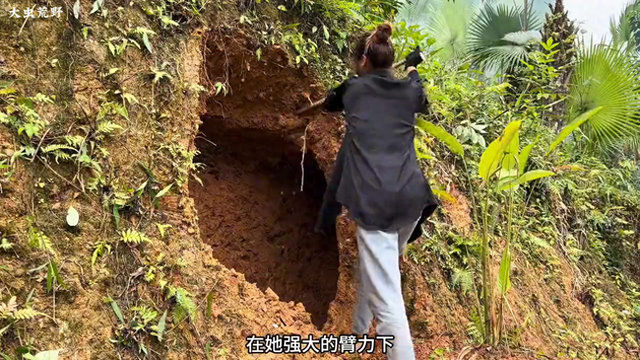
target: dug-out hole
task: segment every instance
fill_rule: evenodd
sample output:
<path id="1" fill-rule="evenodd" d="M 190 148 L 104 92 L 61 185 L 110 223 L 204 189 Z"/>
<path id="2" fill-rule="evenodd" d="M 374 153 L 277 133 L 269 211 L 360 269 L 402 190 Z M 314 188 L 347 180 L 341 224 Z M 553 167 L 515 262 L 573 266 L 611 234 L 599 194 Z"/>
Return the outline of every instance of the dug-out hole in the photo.
<path id="1" fill-rule="evenodd" d="M 311 315 L 312 321 L 319 329 L 326 321 L 329 304 L 335 298 L 338 278 L 338 252 L 336 239 L 314 233 L 313 229 L 321 204 L 326 185 L 324 174 L 319 168 L 311 153 L 306 153 L 304 166 L 305 170 L 304 191 L 300 192 L 301 170 L 301 150 L 294 143 L 266 130 L 224 128 L 213 119 L 204 115 L 201 129 L 207 138 L 196 138 L 196 144 L 201 153 L 195 160 L 207 165 L 201 176 L 204 187 L 195 182 L 190 182 L 190 191 L 197 208 L 202 239 L 212 247 L 214 256 L 227 267 L 243 273 L 248 281 L 256 284 L 262 290 L 270 288 L 277 293 L 282 301 L 301 302 Z"/>

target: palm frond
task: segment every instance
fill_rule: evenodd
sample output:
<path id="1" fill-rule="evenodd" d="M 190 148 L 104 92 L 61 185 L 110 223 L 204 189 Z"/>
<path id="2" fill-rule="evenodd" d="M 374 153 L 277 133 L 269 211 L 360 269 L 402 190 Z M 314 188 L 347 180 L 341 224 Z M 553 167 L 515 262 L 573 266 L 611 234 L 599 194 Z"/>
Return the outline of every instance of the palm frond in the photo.
<path id="1" fill-rule="evenodd" d="M 584 132 L 590 140 L 591 144 L 604 150 L 611 150 L 625 144 L 633 143 L 632 139 L 637 139 L 640 135 L 640 87 L 638 87 L 638 70 L 631 56 L 612 47 L 601 45 L 592 45 L 581 51 L 570 85 L 570 98 L 568 103 L 570 118 L 582 113 L 600 107 L 604 107 L 601 111 L 592 117 L 583 127 Z"/>
<path id="2" fill-rule="evenodd" d="M 469 30 L 469 50 L 477 66 L 497 68 L 505 71 L 519 65 L 520 61 L 526 59 L 529 49 L 529 45 L 539 39 L 534 33 L 541 28 L 541 20 L 531 12 L 525 14 L 523 9 L 517 6 L 511 7 L 503 5 L 494 6 L 486 4 L 473 21 Z M 525 24 L 528 24 L 528 29 L 525 29 Z"/>
<path id="3" fill-rule="evenodd" d="M 637 37 L 638 39 L 640 29 L 638 27 L 639 24 L 637 20 L 638 12 L 640 9 L 640 1 L 637 0 L 627 5 L 620 15 L 618 21 L 612 19 L 610 23 L 610 31 L 613 45 L 624 50 L 635 50 L 638 45 Z"/>
<path id="4" fill-rule="evenodd" d="M 436 40 L 435 47 L 442 49 L 438 54 L 439 59 L 448 60 L 452 58 L 459 58 L 465 56 L 468 48 L 468 34 L 469 28 L 480 7 L 472 1 L 465 1 L 451 2 L 441 1 L 438 7 L 432 6 L 429 11 L 434 13 L 432 20 L 427 27 L 429 34 Z"/>

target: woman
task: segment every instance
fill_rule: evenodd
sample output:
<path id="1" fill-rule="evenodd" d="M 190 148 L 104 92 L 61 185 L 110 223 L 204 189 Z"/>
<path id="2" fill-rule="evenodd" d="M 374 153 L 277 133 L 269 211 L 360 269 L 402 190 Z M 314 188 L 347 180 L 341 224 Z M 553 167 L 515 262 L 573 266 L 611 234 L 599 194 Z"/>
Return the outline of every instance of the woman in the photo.
<path id="1" fill-rule="evenodd" d="M 378 323 L 377 334 L 394 336 L 393 347 L 388 353 L 389 359 L 411 360 L 415 357 L 401 290 L 399 260 L 407 244 L 421 236 L 421 224 L 439 206 L 418 164 L 414 146 L 415 114 L 425 110 L 428 104 L 421 81 L 415 67 L 423 61 L 418 48 L 407 57 L 405 65 L 409 80 L 393 79 L 392 68 L 395 54 L 391 41 L 392 27 L 384 23 L 359 40 L 355 49 L 355 66 L 358 77 L 351 78 L 330 93 L 325 102 L 325 108 L 330 111 L 345 111 L 347 129 L 325 197 L 317 229 L 326 232 L 335 232 L 336 219 L 344 205 L 357 224 L 357 239 L 359 255 L 359 277 L 358 300 L 354 310 L 352 332 L 358 335 L 367 334 L 374 315 Z"/>

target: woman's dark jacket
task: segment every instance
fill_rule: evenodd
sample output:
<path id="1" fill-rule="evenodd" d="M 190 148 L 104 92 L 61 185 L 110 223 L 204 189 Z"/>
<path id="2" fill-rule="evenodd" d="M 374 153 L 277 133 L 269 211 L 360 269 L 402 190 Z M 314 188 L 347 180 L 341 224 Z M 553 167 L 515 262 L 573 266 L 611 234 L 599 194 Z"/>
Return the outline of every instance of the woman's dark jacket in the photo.
<path id="1" fill-rule="evenodd" d="M 415 114 L 425 111 L 429 105 L 417 71 L 410 72 L 408 80 L 394 79 L 388 71 L 381 71 L 350 79 L 331 92 L 324 103 L 328 111 L 345 111 L 347 130 L 336 160 L 335 166 L 325 194 L 323 206 L 315 229 L 329 234 L 335 231 L 336 219 L 344 205 L 359 226 L 369 230 L 394 231 L 420 220 L 409 241 L 414 241 L 422 235 L 421 225 L 435 210 L 439 204 L 421 170 L 418 163 L 414 145 L 415 123 Z"/>

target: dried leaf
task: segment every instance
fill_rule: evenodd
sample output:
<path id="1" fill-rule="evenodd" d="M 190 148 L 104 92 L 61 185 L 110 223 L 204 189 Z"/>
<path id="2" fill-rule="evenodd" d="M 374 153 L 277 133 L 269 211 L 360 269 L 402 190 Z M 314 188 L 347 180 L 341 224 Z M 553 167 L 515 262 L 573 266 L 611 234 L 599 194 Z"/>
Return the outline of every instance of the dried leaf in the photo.
<path id="1" fill-rule="evenodd" d="M 74 227 L 78 225 L 79 221 L 79 214 L 77 210 L 72 206 L 70 206 L 68 210 L 67 216 L 66 219 L 68 225 L 72 227 Z"/>
<path id="2" fill-rule="evenodd" d="M 73 7 L 73 13 L 75 18 L 78 19 L 79 19 L 80 11 L 80 0 L 76 0 L 76 1 Z"/>

